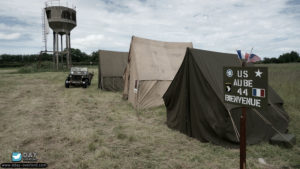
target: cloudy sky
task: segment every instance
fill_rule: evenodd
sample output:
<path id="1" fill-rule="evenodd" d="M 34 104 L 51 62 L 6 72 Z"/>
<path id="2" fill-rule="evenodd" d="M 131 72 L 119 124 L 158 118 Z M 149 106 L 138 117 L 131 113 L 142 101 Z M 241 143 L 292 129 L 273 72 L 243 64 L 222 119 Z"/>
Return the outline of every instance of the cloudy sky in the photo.
<path id="1" fill-rule="evenodd" d="M 249 52 L 253 46 L 253 52 L 262 57 L 277 57 L 281 54 L 293 50 L 300 53 L 300 0 L 215 0 L 67 0 L 69 1 L 61 0 L 60 4 L 70 6 L 75 5 L 77 12 L 77 27 L 71 32 L 72 47 L 80 49 L 88 54 L 99 49 L 122 51 L 128 51 L 132 35 L 152 39 L 166 41 L 174 41 L 193 42 L 195 48 L 231 53 L 235 53 L 235 49 L 241 49 Z M 27 54 L 38 53 L 43 49 L 41 17 L 45 0 L 0 0 L 0 54 L 6 53 L 13 54 Z M 52 32 L 49 33 L 48 40 L 48 50 L 52 50 Z"/>

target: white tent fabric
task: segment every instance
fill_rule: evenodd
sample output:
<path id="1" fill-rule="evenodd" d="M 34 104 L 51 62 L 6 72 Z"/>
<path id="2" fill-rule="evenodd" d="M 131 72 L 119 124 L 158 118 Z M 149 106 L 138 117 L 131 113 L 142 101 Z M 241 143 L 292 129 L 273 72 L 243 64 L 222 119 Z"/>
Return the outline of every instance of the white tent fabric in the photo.
<path id="1" fill-rule="evenodd" d="M 128 62 L 124 75 L 125 84 L 123 96 L 129 100 L 135 108 L 140 109 L 148 108 L 161 105 L 163 104 L 162 96 L 166 91 L 178 70 L 183 60 L 187 47 L 193 48 L 192 42 L 165 42 L 153 40 L 146 39 L 133 36 L 130 47 Z"/>

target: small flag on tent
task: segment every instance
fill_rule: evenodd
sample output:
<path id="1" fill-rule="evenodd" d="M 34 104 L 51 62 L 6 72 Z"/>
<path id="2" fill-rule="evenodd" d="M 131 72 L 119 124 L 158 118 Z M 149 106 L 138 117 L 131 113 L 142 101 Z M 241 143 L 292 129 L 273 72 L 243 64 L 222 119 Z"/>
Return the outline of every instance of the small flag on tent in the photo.
<path id="1" fill-rule="evenodd" d="M 237 50 L 237 52 L 239 59 L 244 59 L 244 56 L 241 52 L 241 50 Z"/>
<path id="2" fill-rule="evenodd" d="M 246 57 L 248 63 L 249 62 L 256 62 L 261 60 L 262 59 L 258 56 L 254 54 L 251 54 L 247 59 Z"/>
<path id="3" fill-rule="evenodd" d="M 248 61 L 250 54 L 246 52 L 245 55 L 245 59 Z"/>
<path id="4" fill-rule="evenodd" d="M 256 62 L 261 60 L 261 58 L 255 54 L 252 54 L 252 49 L 250 54 L 246 52 L 245 54 L 242 54 L 241 50 L 236 50 L 238 55 L 239 59 L 244 59 L 248 61 L 246 62 Z"/>
<path id="5" fill-rule="evenodd" d="M 261 97 L 265 97 L 265 89 L 253 88 L 252 89 L 252 96 Z"/>

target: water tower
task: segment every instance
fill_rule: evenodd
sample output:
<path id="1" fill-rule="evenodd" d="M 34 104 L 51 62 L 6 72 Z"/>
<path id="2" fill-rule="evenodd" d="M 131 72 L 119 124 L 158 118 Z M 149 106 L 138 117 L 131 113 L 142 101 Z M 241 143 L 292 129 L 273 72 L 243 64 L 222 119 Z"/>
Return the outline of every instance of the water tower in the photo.
<path id="1" fill-rule="evenodd" d="M 64 52 L 63 47 L 63 36 L 65 35 L 66 48 L 65 53 L 66 51 L 66 63 L 68 68 L 70 68 L 72 60 L 70 55 L 71 41 L 71 30 L 77 25 L 76 18 L 76 8 L 74 7 L 70 8 L 66 6 L 62 6 L 59 1 L 55 1 L 51 0 L 53 1 L 46 2 L 46 6 L 44 9 L 46 16 L 47 22 L 49 26 L 53 31 L 53 61 L 56 66 L 56 69 L 58 69 L 59 61 L 59 53 L 61 56 L 61 62 L 63 66 L 63 56 Z M 59 50 L 59 36 L 60 34 L 61 46 L 61 53 Z"/>

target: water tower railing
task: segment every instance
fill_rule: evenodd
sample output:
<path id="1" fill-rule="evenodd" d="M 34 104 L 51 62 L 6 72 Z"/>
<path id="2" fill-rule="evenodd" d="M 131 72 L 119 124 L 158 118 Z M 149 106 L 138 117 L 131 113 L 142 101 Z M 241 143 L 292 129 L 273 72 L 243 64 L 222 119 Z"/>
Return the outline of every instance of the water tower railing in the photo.
<path id="1" fill-rule="evenodd" d="M 76 6 L 72 5 L 73 6 L 69 6 L 67 1 L 64 2 L 66 3 L 63 3 L 59 0 L 50 0 L 46 2 L 45 3 L 45 7 L 60 6 L 66 7 L 69 8 L 76 10 Z"/>

